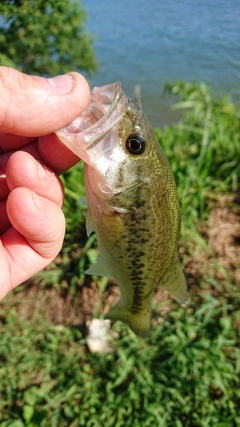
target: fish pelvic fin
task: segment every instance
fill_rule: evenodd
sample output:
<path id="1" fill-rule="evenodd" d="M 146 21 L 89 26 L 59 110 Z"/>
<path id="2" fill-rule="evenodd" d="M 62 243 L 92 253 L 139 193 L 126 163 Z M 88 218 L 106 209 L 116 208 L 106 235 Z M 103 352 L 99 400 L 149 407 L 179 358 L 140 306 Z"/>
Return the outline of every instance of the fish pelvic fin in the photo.
<path id="1" fill-rule="evenodd" d="M 100 276 L 104 276 L 109 277 L 109 276 L 104 264 L 103 263 L 101 257 L 97 257 L 99 258 L 91 265 L 90 266 L 86 271 L 85 269 L 85 274 Z"/>
<path id="2" fill-rule="evenodd" d="M 150 305 L 148 307 L 133 313 L 125 306 L 120 302 L 110 309 L 109 313 L 104 317 L 111 320 L 119 320 L 123 322 L 128 325 L 133 332 L 138 336 L 142 338 L 147 338 L 150 333 Z"/>
<path id="3" fill-rule="evenodd" d="M 170 268 L 164 275 L 161 280 L 159 284 L 181 305 L 184 305 L 187 301 L 187 291 L 186 280 L 184 275 L 180 264 L 176 254 L 176 256 L 173 262 L 171 267 Z"/>

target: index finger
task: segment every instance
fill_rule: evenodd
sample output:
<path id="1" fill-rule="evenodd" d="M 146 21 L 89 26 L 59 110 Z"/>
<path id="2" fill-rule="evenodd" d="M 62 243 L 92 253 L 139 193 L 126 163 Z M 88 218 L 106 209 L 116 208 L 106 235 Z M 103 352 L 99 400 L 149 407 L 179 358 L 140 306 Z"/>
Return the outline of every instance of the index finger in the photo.
<path id="1" fill-rule="evenodd" d="M 20 146 L 21 141 L 26 143 L 27 141 L 23 139 L 19 142 L 16 138 L 15 148 L 19 145 L 19 150 L 26 152 L 30 154 L 36 159 L 47 165 L 49 167 L 58 175 L 62 174 L 64 172 L 73 166 L 79 161 L 79 157 L 78 157 L 67 148 L 58 138 L 55 133 L 38 138 L 36 141 L 35 137 L 32 143 L 29 137 L 28 145 Z M 6 178 L 5 171 L 8 160 L 12 154 L 17 149 L 4 152 L 0 155 L 0 199 L 5 198 L 9 191 L 6 185 Z M 15 141 L 13 137 L 13 146 Z"/>
<path id="2" fill-rule="evenodd" d="M 37 138 L 33 137 L 28 137 L 15 135 L 10 133 L 6 133 L 0 132 L 0 154 L 17 149 L 21 148 L 26 145 L 30 144 L 32 142 Z"/>
<path id="3" fill-rule="evenodd" d="M 53 134 L 47 135 L 39 138 L 37 145 L 38 151 L 43 162 L 49 166 L 56 173 L 59 175 L 69 169 L 73 166 L 79 161 L 79 157 L 77 156 L 64 145 L 59 139 L 55 133 Z"/>

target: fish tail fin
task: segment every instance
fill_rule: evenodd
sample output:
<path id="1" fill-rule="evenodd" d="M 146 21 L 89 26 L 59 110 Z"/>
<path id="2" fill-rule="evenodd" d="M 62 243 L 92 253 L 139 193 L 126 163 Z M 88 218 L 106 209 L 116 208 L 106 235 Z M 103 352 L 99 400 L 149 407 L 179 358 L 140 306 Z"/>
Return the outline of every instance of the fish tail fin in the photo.
<path id="1" fill-rule="evenodd" d="M 184 305 L 187 301 L 187 291 L 186 280 L 177 256 L 176 256 L 172 265 L 170 269 L 166 272 L 161 281 L 160 284 L 179 304 L 184 306 Z"/>
<path id="2" fill-rule="evenodd" d="M 119 320 L 127 324 L 134 333 L 140 337 L 145 338 L 149 337 L 150 331 L 150 305 L 146 311 L 146 309 L 133 313 L 127 308 L 119 302 L 114 307 L 110 309 L 109 313 L 104 317 L 111 320 Z"/>

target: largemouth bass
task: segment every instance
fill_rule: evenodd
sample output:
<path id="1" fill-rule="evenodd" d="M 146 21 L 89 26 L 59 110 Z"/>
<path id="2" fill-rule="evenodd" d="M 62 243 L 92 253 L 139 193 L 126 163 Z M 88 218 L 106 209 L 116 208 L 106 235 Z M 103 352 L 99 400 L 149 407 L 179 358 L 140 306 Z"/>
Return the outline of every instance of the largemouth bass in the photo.
<path id="1" fill-rule="evenodd" d="M 177 248 L 180 230 L 180 216 L 178 196 L 171 168 L 159 145 L 148 119 L 137 104 L 126 96 L 120 83 L 93 89 L 90 102 L 86 110 L 67 127 L 57 132 L 59 139 L 71 150 L 85 162 L 84 173 L 88 210 L 86 222 L 88 235 L 95 230 L 101 257 L 87 270 L 87 274 L 107 276 L 115 280 L 121 290 L 121 296 L 118 302 L 108 313 L 107 318 L 125 322 L 139 336 L 148 336 L 150 328 L 150 306 L 155 286 L 159 284 L 175 299 L 181 304 L 186 303 L 186 283 L 177 255 Z"/>

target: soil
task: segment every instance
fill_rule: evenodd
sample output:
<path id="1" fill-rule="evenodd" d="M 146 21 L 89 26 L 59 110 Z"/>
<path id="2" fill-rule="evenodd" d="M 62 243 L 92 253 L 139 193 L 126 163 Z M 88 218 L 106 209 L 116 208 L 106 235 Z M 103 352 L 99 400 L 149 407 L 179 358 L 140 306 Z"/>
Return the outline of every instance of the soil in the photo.
<path id="1" fill-rule="evenodd" d="M 192 294 L 209 291 L 216 292 L 216 288 L 206 280 L 210 272 L 220 286 L 226 286 L 226 282 L 231 282 L 232 286 L 240 288 L 240 217 L 239 204 L 231 198 L 220 198 L 211 211 L 207 221 L 197 225 L 205 245 L 203 250 L 199 251 L 199 245 L 193 242 L 190 253 L 184 243 L 180 243 L 180 258 L 182 259 L 188 284 L 190 299 Z M 59 288 L 42 286 L 34 280 L 30 280 L 7 296 L 0 306 L 1 318 L 13 307 L 17 312 L 18 321 L 34 321 L 43 316 L 51 324 L 60 324 L 76 326 L 84 330 L 88 321 L 92 319 L 98 305 L 100 306 L 97 313 L 106 314 L 111 306 L 115 304 L 119 297 L 119 290 L 117 285 L 109 281 L 102 296 L 97 285 L 88 275 L 83 285 L 78 287 L 74 296 L 71 294 L 71 290 L 67 283 Z M 153 301 L 161 315 L 171 310 L 173 303 L 167 292 L 157 285 Z M 98 303 L 102 298 L 102 304 Z"/>
<path id="2" fill-rule="evenodd" d="M 222 286 L 227 285 L 231 282 L 233 286 L 235 286 L 240 290 L 240 213 L 236 198 L 228 196 L 219 198 L 217 205 L 212 209 L 206 222 L 198 224 L 198 230 L 205 242 L 205 248 L 199 252 L 199 248 L 195 247 L 192 252 L 191 257 L 185 264 L 185 271 L 188 276 L 189 286 L 196 286 L 203 279 L 212 274 L 216 281 Z"/>

